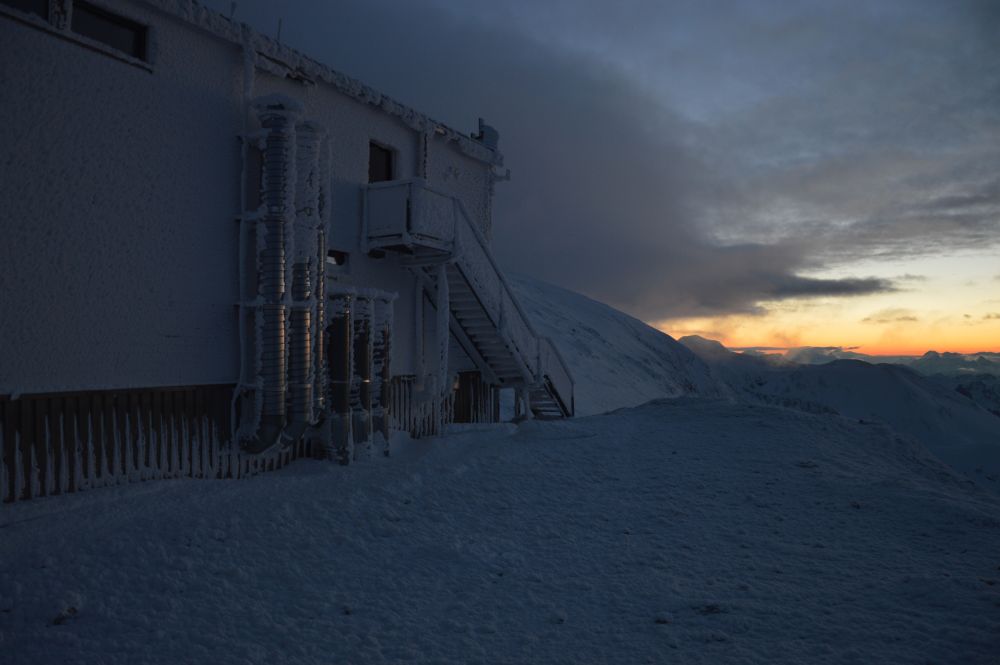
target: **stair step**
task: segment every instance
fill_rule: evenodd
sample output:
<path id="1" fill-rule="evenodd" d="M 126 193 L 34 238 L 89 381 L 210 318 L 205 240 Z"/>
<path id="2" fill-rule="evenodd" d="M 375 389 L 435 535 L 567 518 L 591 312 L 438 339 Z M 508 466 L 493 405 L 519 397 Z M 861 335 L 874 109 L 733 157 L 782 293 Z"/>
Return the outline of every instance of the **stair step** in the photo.
<path id="1" fill-rule="evenodd" d="M 492 337 L 497 339 L 501 339 L 499 332 L 495 327 L 481 325 L 475 326 L 469 325 L 471 326 L 463 326 L 467 334 L 485 337 Z"/>

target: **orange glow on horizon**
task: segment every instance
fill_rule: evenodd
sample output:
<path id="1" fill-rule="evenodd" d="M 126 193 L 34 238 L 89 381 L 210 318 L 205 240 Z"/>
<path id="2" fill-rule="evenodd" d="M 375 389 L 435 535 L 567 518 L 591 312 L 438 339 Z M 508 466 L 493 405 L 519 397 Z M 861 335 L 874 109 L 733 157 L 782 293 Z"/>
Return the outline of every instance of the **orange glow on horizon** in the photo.
<path id="1" fill-rule="evenodd" d="M 651 325 L 677 338 L 687 335 L 697 335 L 720 342 L 728 348 L 771 347 L 778 352 L 797 347 L 835 347 L 871 356 L 920 356 L 929 351 L 971 354 L 979 352 L 1000 353 L 1000 255 L 993 246 L 982 251 L 935 257 L 917 257 L 904 261 L 872 261 L 851 266 L 850 273 L 830 272 L 816 276 L 837 279 L 853 274 L 875 275 L 894 283 L 894 289 L 863 296 L 802 298 L 752 303 L 755 313 L 687 317 L 652 321 Z"/>
<path id="2" fill-rule="evenodd" d="M 717 341 L 730 349 L 758 348 L 765 352 L 780 353 L 795 347 L 837 347 L 862 354 L 876 356 L 920 356 L 929 351 L 971 354 L 982 352 L 1000 353 L 1000 320 L 980 317 L 976 319 L 936 320 L 926 323 L 916 322 L 873 324 L 844 318 L 815 321 L 807 316 L 792 316 L 777 313 L 761 316 L 728 316 L 708 318 L 665 320 L 649 324 L 677 339 L 687 335 L 696 335 Z"/>

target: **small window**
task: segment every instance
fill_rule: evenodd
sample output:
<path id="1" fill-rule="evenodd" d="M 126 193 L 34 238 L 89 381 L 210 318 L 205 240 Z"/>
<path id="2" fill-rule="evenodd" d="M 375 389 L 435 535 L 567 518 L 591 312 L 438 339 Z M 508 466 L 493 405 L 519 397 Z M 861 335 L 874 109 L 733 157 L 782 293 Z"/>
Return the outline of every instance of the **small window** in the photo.
<path id="1" fill-rule="evenodd" d="M 0 0 L 0 4 L 2 4 L 23 12 L 36 15 L 48 20 L 49 4 L 49 0 Z"/>
<path id="2" fill-rule="evenodd" d="M 369 149 L 369 182 L 372 183 L 393 180 L 393 151 L 387 147 L 371 142 Z"/>
<path id="3" fill-rule="evenodd" d="M 348 263 L 349 255 L 347 252 L 331 249 L 327 250 L 327 263 L 333 265 L 340 266 L 344 266 Z"/>
<path id="4" fill-rule="evenodd" d="M 73 5 L 71 28 L 73 32 L 105 44 L 134 58 L 146 60 L 147 29 L 145 26 L 93 5 L 77 0 Z"/>

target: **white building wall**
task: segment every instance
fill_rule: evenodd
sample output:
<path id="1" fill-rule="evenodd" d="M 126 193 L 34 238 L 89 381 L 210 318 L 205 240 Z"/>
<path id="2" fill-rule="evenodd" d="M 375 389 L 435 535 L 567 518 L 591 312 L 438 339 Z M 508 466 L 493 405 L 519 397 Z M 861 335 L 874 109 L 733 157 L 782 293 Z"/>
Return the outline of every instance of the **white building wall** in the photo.
<path id="1" fill-rule="evenodd" d="M 152 72 L 0 15 L 0 103 L 4 116 L 0 133 L 3 184 L 0 201 L 0 393 L 40 392 L 136 386 L 190 385 L 234 382 L 237 374 L 236 321 L 237 278 L 236 253 L 238 193 L 241 69 L 238 49 L 130 3 L 127 14 L 154 27 Z"/>
<path id="2" fill-rule="evenodd" d="M 445 139 L 436 136 L 429 142 L 427 173 L 426 178 L 430 186 L 461 201 L 472 222 L 481 230 L 487 241 L 492 240 L 491 197 L 491 167 L 478 160 L 463 154 Z"/>
<path id="3" fill-rule="evenodd" d="M 238 380 L 237 301 L 241 155 L 239 137 L 244 128 L 245 67 L 242 47 L 207 30 L 140 3 L 110 2 L 113 9 L 151 27 L 151 68 L 137 66 L 0 15 L 0 100 L 6 119 L 0 126 L 4 180 L 0 204 L 0 394 L 227 383 Z M 367 184 L 369 140 L 394 148 L 397 179 L 423 175 L 431 186 L 461 199 L 472 220 L 490 237 L 490 165 L 463 154 L 452 137 L 416 129 L 402 118 L 342 92 L 323 80 L 307 85 L 257 68 L 254 72 L 252 97 L 281 92 L 305 106 L 303 118 L 320 123 L 328 131 L 330 150 L 330 248 L 350 253 L 348 266 L 331 271 L 342 284 L 395 292 L 392 373 L 415 374 L 420 365 L 415 346 L 415 279 L 392 253 L 375 259 L 362 254 L 362 188 Z M 424 322 L 434 322 L 434 309 L 425 303 Z"/>

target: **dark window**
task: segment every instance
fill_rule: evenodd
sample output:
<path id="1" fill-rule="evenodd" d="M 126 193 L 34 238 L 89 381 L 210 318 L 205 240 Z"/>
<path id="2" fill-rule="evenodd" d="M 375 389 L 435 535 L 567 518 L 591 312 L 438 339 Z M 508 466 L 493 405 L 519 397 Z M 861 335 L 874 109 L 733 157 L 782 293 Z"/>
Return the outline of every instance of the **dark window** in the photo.
<path id="1" fill-rule="evenodd" d="M 73 32 L 102 43 L 136 58 L 146 59 L 147 27 L 85 2 L 76 1 L 73 5 L 71 28 Z"/>
<path id="2" fill-rule="evenodd" d="M 393 153 L 391 149 L 382 146 L 375 143 L 370 143 L 369 154 L 369 182 L 373 183 L 376 182 L 388 181 L 393 179 Z"/>
<path id="3" fill-rule="evenodd" d="M 343 266 L 347 264 L 349 258 L 349 254 L 345 252 L 332 249 L 328 249 L 327 254 L 328 258 L 334 263 L 339 266 Z"/>
<path id="4" fill-rule="evenodd" d="M 48 19 L 48 12 L 49 4 L 48 0 L 0 0 L 0 3 L 26 13 L 34 14 L 46 19 Z"/>

